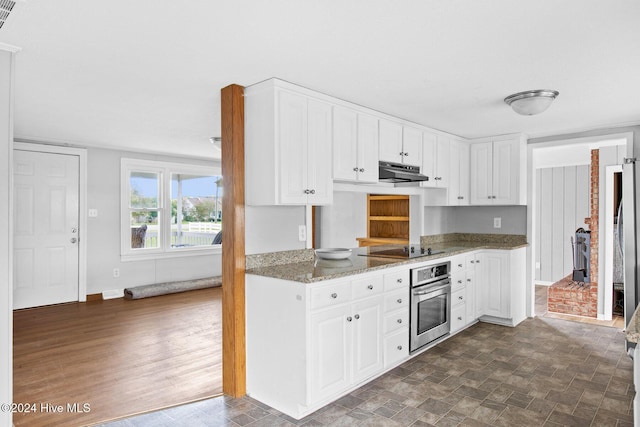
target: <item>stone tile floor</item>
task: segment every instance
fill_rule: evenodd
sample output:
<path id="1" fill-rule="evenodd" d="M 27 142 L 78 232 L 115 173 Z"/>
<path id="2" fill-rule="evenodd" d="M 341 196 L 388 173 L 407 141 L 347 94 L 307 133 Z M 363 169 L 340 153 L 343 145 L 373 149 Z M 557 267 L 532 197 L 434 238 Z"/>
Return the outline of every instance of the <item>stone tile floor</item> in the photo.
<path id="1" fill-rule="evenodd" d="M 625 353 L 623 332 L 615 328 L 542 317 L 526 320 L 515 328 L 479 323 L 458 334 L 331 404 L 300 420 L 295 420 L 248 397 L 237 399 L 220 397 L 104 424 L 103 427 L 180 426 L 383 426 L 575 426 L 633 426 L 632 400 L 634 396 L 631 359 Z"/>

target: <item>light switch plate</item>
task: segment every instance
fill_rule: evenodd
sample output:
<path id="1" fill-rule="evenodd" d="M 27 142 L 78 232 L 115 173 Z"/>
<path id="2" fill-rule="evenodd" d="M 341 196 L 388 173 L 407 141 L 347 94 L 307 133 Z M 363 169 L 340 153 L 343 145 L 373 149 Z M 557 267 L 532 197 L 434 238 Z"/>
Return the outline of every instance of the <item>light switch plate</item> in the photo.
<path id="1" fill-rule="evenodd" d="M 306 226 L 304 225 L 299 225 L 299 241 L 303 242 L 306 241 Z"/>

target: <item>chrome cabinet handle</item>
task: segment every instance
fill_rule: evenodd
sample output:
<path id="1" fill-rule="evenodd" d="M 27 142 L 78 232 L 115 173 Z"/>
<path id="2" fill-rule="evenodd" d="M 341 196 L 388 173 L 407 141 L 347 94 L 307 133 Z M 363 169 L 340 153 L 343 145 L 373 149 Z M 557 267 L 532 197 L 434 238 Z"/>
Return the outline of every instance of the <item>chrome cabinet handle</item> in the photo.
<path id="1" fill-rule="evenodd" d="M 373 290 L 374 286 L 373 288 L 373 284 L 372 286 L 371 284 L 367 286 L 367 289 L 372 290 Z"/>
<path id="2" fill-rule="evenodd" d="M 357 171 L 356 172 L 359 170 L 357 169 L 359 168 L 355 167 L 354 166 L 353 171 Z"/>
<path id="3" fill-rule="evenodd" d="M 397 323 L 401 324 L 402 323 L 402 319 L 397 319 Z"/>
<path id="4" fill-rule="evenodd" d="M 477 260 L 476 263 L 480 263 L 480 260 Z"/>
<path id="5" fill-rule="evenodd" d="M 463 297 L 461 296 L 459 296 L 459 300 L 463 300 Z"/>
<path id="6" fill-rule="evenodd" d="M 471 279 L 467 279 L 467 282 L 471 282 Z"/>
<path id="7" fill-rule="evenodd" d="M 457 199 L 461 200 L 465 197 L 460 196 L 458 196 Z"/>
<path id="8" fill-rule="evenodd" d="M 359 172 L 363 172 L 366 170 L 364 168 L 360 168 L 359 171 Z"/>
<path id="9" fill-rule="evenodd" d="M 304 191 L 305 194 L 310 194 L 310 190 L 306 189 Z"/>
<path id="10" fill-rule="evenodd" d="M 360 317 L 359 313 L 358 315 L 357 313 L 354 317 L 356 318 L 354 319 L 359 319 Z"/>
<path id="11" fill-rule="evenodd" d="M 463 266 L 463 264 L 458 264 L 458 267 L 462 268 Z"/>
<path id="12" fill-rule="evenodd" d="M 404 156 L 406 154 L 404 152 L 400 152 L 399 154 L 400 156 Z"/>
<path id="13" fill-rule="evenodd" d="M 398 280 L 397 278 L 397 283 L 402 283 L 403 281 L 402 277 L 401 279 L 400 277 Z"/>
<path id="14" fill-rule="evenodd" d="M 460 320 L 461 322 L 462 318 L 461 315 L 460 317 L 459 315 L 458 320 Z"/>
<path id="15" fill-rule="evenodd" d="M 315 190 L 311 189 L 313 190 L 310 190 L 310 194 L 315 194 Z"/>
<path id="16" fill-rule="evenodd" d="M 329 296 L 331 296 L 331 298 L 336 299 L 338 295 L 336 294 L 338 293 L 333 293 Z"/>
<path id="17" fill-rule="evenodd" d="M 397 348 L 398 350 L 402 350 L 403 349 L 402 345 L 398 345 Z"/>
<path id="18" fill-rule="evenodd" d="M 458 283 L 461 284 L 462 284 L 462 280 L 458 280 Z"/>
<path id="19" fill-rule="evenodd" d="M 472 263 L 472 264 L 476 262 L 473 260 L 471 260 L 470 263 Z"/>
<path id="20" fill-rule="evenodd" d="M 397 302 L 397 303 L 401 304 L 402 303 L 402 299 L 398 299 Z"/>
<path id="21" fill-rule="evenodd" d="M 350 316 L 345 319 L 349 322 L 353 321 L 352 320 L 352 317 Z"/>

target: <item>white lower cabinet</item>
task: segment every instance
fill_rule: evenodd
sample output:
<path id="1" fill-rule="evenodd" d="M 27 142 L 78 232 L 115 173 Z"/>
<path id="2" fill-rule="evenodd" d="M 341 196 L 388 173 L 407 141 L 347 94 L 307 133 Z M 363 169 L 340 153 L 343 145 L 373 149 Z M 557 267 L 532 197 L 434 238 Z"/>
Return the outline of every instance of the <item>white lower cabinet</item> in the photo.
<path id="1" fill-rule="evenodd" d="M 476 314 L 483 321 L 510 326 L 515 326 L 526 318 L 526 298 L 525 294 L 526 284 L 525 262 L 526 247 L 513 250 L 493 250 L 481 252 L 477 257 L 477 288 L 476 301 L 477 307 Z"/>
<path id="2" fill-rule="evenodd" d="M 475 311 L 475 262 L 476 253 L 454 256 L 451 261 L 451 267 L 452 271 L 451 280 L 452 293 L 451 298 L 451 332 L 454 333 L 471 324 L 477 322 L 477 317 Z"/>

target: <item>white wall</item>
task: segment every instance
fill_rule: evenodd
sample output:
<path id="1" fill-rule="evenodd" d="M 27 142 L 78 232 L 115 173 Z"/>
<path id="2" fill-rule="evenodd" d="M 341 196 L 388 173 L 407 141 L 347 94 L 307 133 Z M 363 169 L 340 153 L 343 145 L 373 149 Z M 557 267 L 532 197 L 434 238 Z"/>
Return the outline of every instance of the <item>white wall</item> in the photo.
<path id="1" fill-rule="evenodd" d="M 587 229 L 584 219 L 590 216 L 589 202 L 590 198 L 590 174 L 588 165 L 581 165 L 538 169 L 536 177 L 537 181 L 537 189 L 536 242 L 536 280 L 555 282 L 570 274 L 573 269 L 573 252 L 570 241 L 570 237 L 575 235 L 576 229 L 580 227 Z"/>
<path id="2" fill-rule="evenodd" d="M 11 403 L 13 378 L 12 371 L 12 329 L 13 325 L 12 300 L 12 239 L 8 237 L 13 234 L 10 218 L 13 207 L 11 196 L 12 170 L 12 104 L 13 64 L 14 54 L 3 50 L 0 46 L 0 202 L 0 234 L 4 237 L 0 238 L 0 403 Z M 0 426 L 11 426 L 12 414 L 6 411 L 0 411 Z"/>
<path id="3" fill-rule="evenodd" d="M 316 208 L 316 247 L 332 248 L 339 247 L 352 248 L 358 246 L 357 237 L 367 237 L 367 226 L 366 222 L 367 216 L 367 193 L 334 192 L 334 197 L 333 204 Z"/>
<path id="4" fill-rule="evenodd" d="M 457 207 L 425 207 L 424 235 L 451 233 L 508 234 L 526 235 L 526 206 L 461 206 Z M 501 228 L 494 228 L 494 218 L 501 218 Z"/>
<path id="5" fill-rule="evenodd" d="M 122 157 L 130 158 L 194 164 L 220 166 L 213 162 L 122 151 L 88 148 L 88 193 L 87 208 L 98 210 L 98 218 L 88 218 L 87 241 L 87 294 L 100 293 L 105 290 L 116 289 L 155 283 L 203 278 L 221 274 L 221 254 L 177 257 L 168 259 L 121 262 L 120 257 L 120 161 Z M 113 278 L 113 268 L 120 268 L 120 277 Z"/>
<path id="6" fill-rule="evenodd" d="M 245 251 L 246 255 L 306 248 L 306 241 L 298 240 L 298 225 L 306 225 L 306 208 L 302 206 L 245 206 Z"/>

